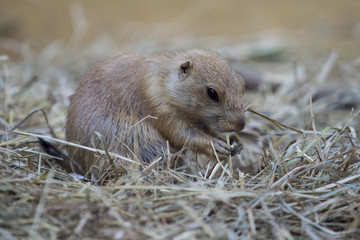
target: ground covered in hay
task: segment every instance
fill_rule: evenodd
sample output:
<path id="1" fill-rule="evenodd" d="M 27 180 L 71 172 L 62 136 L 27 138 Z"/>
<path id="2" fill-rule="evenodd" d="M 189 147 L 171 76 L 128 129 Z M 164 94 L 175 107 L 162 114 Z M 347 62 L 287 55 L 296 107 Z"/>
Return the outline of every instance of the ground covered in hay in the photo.
<path id="1" fill-rule="evenodd" d="M 190 171 L 178 171 L 162 166 L 159 161 L 144 166 L 141 172 L 137 166 L 127 166 L 120 175 L 96 184 L 73 177 L 56 164 L 53 158 L 42 151 L 35 136 L 40 134 L 60 148 L 67 144 L 64 140 L 64 126 L 69 97 L 88 68 L 101 60 L 120 52 L 113 48 L 110 39 L 100 38 L 95 42 L 80 48 L 76 41 L 63 45 L 56 42 L 39 51 L 31 49 L 27 44 L 6 40 L 11 54 L 0 57 L 0 220 L 0 239 L 30 238 L 35 239 L 268 239 L 356 239 L 360 233 L 360 94 L 360 58 L 347 61 L 341 59 L 336 52 L 330 52 L 326 55 L 316 56 L 271 46 L 251 54 L 245 54 L 240 50 L 248 46 L 235 46 L 218 49 L 220 53 L 231 61 L 235 69 L 246 68 L 256 73 L 253 77 L 261 83 L 253 89 L 248 89 L 245 97 L 249 104 L 246 128 L 243 135 L 245 146 L 240 163 L 233 163 L 233 169 L 229 170 L 227 162 L 199 169 L 190 165 Z M 148 46 L 149 52 L 159 51 L 155 46 Z"/>

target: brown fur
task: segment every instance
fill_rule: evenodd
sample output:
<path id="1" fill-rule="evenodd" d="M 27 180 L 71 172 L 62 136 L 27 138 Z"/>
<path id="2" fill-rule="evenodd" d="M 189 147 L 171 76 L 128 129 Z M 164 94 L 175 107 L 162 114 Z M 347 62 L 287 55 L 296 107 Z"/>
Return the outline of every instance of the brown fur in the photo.
<path id="1" fill-rule="evenodd" d="M 220 159 L 226 159 L 233 149 L 227 144 L 224 138 L 224 132 L 240 132 L 245 125 L 244 108 L 241 99 L 244 92 L 244 80 L 232 70 L 227 61 L 215 53 L 196 49 L 184 50 L 157 55 L 129 54 L 120 55 L 97 66 L 82 80 L 72 99 L 68 112 L 66 127 L 66 140 L 88 146 L 92 146 L 93 133 L 98 132 L 104 137 L 104 141 L 108 146 L 109 150 L 133 159 L 137 158 L 141 161 L 148 162 L 159 156 L 164 156 L 167 151 L 167 140 L 173 153 L 185 147 L 214 159 L 214 155 L 211 145 L 211 140 Z M 83 174 L 93 168 L 91 172 L 97 175 L 105 165 L 105 160 L 96 158 L 93 153 L 74 148 L 69 148 L 70 155 L 83 169 L 76 169 Z M 215 89 L 219 97 L 218 103 L 207 95 L 207 86 Z M 99 141 L 94 140 L 95 147 L 99 147 Z M 236 153 L 242 148 L 238 147 Z"/>

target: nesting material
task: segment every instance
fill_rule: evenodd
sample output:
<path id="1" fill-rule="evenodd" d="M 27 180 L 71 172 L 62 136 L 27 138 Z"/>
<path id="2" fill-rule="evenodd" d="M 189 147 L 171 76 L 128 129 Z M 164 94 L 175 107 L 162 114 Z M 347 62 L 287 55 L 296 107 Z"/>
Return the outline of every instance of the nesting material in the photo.
<path id="1" fill-rule="evenodd" d="M 159 159 L 149 164 L 144 164 L 124 159 L 124 167 L 113 175 L 110 167 L 108 177 L 95 182 L 75 177 L 61 168 L 53 158 L 40 150 L 36 136 L 43 136 L 61 149 L 68 143 L 64 139 L 64 124 L 69 98 L 77 85 L 76 81 L 85 71 L 75 71 L 76 65 L 84 63 L 71 57 L 73 49 L 57 47 L 58 55 L 48 49 L 30 61 L 26 57 L 13 61 L 4 56 L 0 58 L 0 103 L 0 239 L 30 238 L 35 239 L 244 239 L 356 239 L 360 233 L 360 108 L 356 101 L 360 91 L 359 66 L 358 61 L 343 63 L 332 53 L 328 60 L 314 58 L 312 66 L 295 65 L 288 68 L 278 62 L 281 71 L 267 72 L 262 76 L 262 84 L 254 91 L 249 90 L 245 95 L 250 107 L 247 116 L 247 126 L 243 134 L 244 148 L 240 162 L 229 161 L 209 164 L 201 167 L 195 163 L 189 164 L 188 169 L 172 169 Z M 41 112 L 36 112 L 16 129 L 9 130 L 37 108 L 45 109 L 47 120 Z M 324 86 L 334 86 L 334 93 L 312 98 L 315 92 L 319 93 Z M 118 154 L 89 148 L 94 154 L 105 155 L 110 158 L 122 158 Z M 280 76 L 281 82 L 275 90 L 270 87 L 274 76 Z M 78 56 L 90 56 L 92 46 L 79 50 Z M 340 98 L 345 90 L 355 94 L 345 94 L 348 99 Z M 272 63 L 272 59 L 267 59 L 263 64 Z M 342 93 L 336 90 L 341 85 Z M 240 63 L 231 59 L 235 65 Z M 341 83 L 335 79 L 342 79 Z"/>

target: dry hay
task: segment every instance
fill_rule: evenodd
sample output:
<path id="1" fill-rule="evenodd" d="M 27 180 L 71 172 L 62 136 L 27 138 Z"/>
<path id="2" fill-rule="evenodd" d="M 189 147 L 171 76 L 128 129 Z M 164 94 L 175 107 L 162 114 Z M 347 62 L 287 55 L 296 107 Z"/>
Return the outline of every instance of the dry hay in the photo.
<path id="1" fill-rule="evenodd" d="M 217 169 L 217 174 L 212 174 L 215 169 L 207 168 L 205 175 L 193 167 L 190 172 L 178 171 L 162 166 L 159 161 L 145 166 L 141 172 L 136 165 L 124 168 L 120 175 L 97 185 L 73 177 L 61 169 L 51 157 L 41 151 L 33 134 L 45 135 L 64 139 L 63 129 L 69 97 L 76 86 L 74 79 L 79 79 L 89 64 L 84 62 L 90 55 L 102 58 L 97 50 L 101 42 L 76 51 L 76 56 L 72 55 L 74 48 L 53 43 L 38 54 L 34 54 L 25 44 L 17 44 L 21 57 L 17 62 L 1 57 L 1 84 L 0 181 L 0 239 L 30 238 L 35 239 L 237 239 L 356 239 L 360 232 L 360 144 L 359 137 L 360 121 L 358 100 L 360 89 L 360 61 L 342 62 L 333 52 L 327 59 L 315 58 L 308 64 L 288 65 L 289 59 L 274 64 L 272 58 L 263 60 L 263 64 L 280 65 L 280 70 L 266 74 L 265 80 L 281 79 L 281 87 L 274 93 L 266 82 L 257 92 L 248 92 L 246 98 L 249 102 L 248 127 L 244 134 L 245 148 L 242 154 L 242 168 L 234 167 L 234 171 L 228 171 L 226 162 Z M 336 79 L 342 79 L 341 90 L 325 97 L 311 98 L 314 94 L 330 84 L 340 85 Z M 50 130 L 42 113 L 37 111 L 14 131 L 6 131 L 21 121 L 32 111 L 38 108 L 44 109 L 49 121 Z M 246 166 L 258 171 L 254 173 L 245 172 Z M 256 113 L 268 116 L 267 120 Z M 112 48 L 103 50 L 110 54 Z M 59 142 L 52 142 L 60 146 Z"/>

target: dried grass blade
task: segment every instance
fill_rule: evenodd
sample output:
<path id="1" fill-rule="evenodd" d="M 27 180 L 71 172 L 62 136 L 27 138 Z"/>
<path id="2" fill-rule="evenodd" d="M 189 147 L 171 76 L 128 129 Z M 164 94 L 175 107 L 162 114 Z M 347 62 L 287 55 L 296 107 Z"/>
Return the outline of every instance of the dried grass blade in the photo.
<path id="1" fill-rule="evenodd" d="M 294 131 L 300 134 L 304 135 L 304 132 L 300 130 L 294 128 L 286 125 L 278 121 L 260 113 L 250 108 L 249 108 L 246 110 L 254 114 L 258 115 L 274 124 L 276 127 L 283 131 L 286 130 L 283 128 L 286 128 Z"/>

